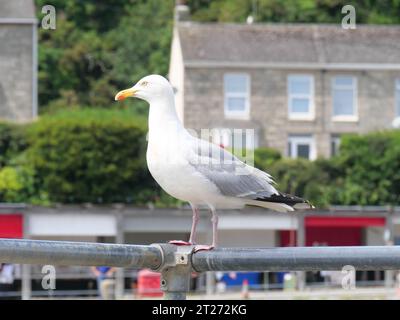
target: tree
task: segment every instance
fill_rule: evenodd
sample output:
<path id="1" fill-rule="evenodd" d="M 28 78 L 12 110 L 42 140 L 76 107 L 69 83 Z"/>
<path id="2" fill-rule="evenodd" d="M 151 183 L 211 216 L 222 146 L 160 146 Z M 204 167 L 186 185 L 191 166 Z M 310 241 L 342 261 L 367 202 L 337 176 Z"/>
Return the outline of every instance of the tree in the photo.
<path id="1" fill-rule="evenodd" d="M 332 0 L 305 0 L 301 1 L 295 0 L 194 0 L 188 0 L 193 19 L 197 21 L 210 22 L 208 21 L 231 22 L 245 22 L 248 15 L 253 15 L 256 22 L 283 22 L 288 23 L 292 22 L 311 23 L 340 23 L 343 16 L 341 12 L 342 7 L 349 4 L 355 7 L 357 15 L 357 23 L 382 24 L 396 24 L 400 23 L 400 2 L 387 0 L 377 1 L 370 1 L 366 0 L 358 1 Z"/>
<path id="2" fill-rule="evenodd" d="M 146 1 L 142 0 L 134 1 L 114 0 L 110 1 L 102 0 L 74 1 L 52 1 L 57 11 L 57 25 L 56 30 L 48 30 L 40 29 L 39 50 L 39 101 L 42 111 L 77 106 L 109 107 L 118 88 L 130 86 L 143 76 L 152 73 L 166 74 L 168 69 L 170 43 L 172 30 L 173 0 L 160 1 L 156 0 Z M 42 5 L 47 4 L 45 0 L 37 0 L 38 16 Z"/>

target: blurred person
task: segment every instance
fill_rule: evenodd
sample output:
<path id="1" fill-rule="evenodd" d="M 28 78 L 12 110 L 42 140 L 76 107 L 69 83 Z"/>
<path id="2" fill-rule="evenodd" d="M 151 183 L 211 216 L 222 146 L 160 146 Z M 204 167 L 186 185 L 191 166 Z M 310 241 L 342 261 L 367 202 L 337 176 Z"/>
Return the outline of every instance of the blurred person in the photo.
<path id="1" fill-rule="evenodd" d="M 104 281 L 112 279 L 114 272 L 115 274 L 116 268 L 112 267 L 102 266 L 98 266 L 96 267 L 91 267 L 91 269 L 92 273 L 96 276 L 98 293 L 100 298 L 102 299 L 106 299 L 107 297 L 104 286 Z"/>
<path id="2" fill-rule="evenodd" d="M 15 270 L 15 266 L 13 264 L 1 263 L 0 264 L 0 292 L 8 292 L 13 291 L 14 275 Z M 11 297 L 5 296 L 0 296 L 1 299 L 8 299 Z"/>

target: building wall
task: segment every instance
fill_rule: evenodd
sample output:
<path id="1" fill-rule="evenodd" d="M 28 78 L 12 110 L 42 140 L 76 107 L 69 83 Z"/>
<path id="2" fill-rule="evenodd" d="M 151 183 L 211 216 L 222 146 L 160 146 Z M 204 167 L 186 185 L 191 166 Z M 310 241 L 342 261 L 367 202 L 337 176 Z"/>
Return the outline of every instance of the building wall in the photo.
<path id="1" fill-rule="evenodd" d="M 389 128 L 395 116 L 395 79 L 400 77 L 400 72 L 378 71 L 350 71 L 295 70 L 258 69 L 206 68 L 185 68 L 184 100 L 185 114 L 184 112 L 185 126 L 196 130 L 216 128 L 254 128 L 258 136 L 259 145 L 275 148 L 287 155 L 287 144 L 288 136 L 292 134 L 313 134 L 316 142 L 318 156 L 326 157 L 330 156 L 331 135 L 347 133 L 363 133 L 380 129 Z M 250 120 L 237 120 L 227 119 L 224 114 L 224 104 L 223 77 L 226 72 L 245 72 L 251 76 Z M 311 121 L 288 120 L 288 109 L 287 78 L 288 74 L 309 74 L 314 76 L 315 96 L 315 119 Z M 332 121 L 332 109 L 331 86 L 332 77 L 340 74 L 349 74 L 357 77 L 358 99 L 358 121 L 352 122 L 338 122 Z"/>
<path id="2" fill-rule="evenodd" d="M 366 245 L 375 246 L 381 246 L 385 245 L 384 236 L 384 228 L 380 227 L 369 227 L 365 229 L 365 243 Z"/>
<path id="3" fill-rule="evenodd" d="M 61 237 L 80 236 L 90 236 L 94 237 L 101 236 L 109 236 L 114 237 L 117 233 L 117 224 L 115 215 L 109 214 L 104 214 L 86 213 L 82 211 L 69 213 L 61 212 L 54 214 L 54 212 L 44 212 L 40 213 L 32 214 L 26 216 L 27 221 L 25 222 L 27 235 L 30 237 L 53 236 Z"/>
<path id="4" fill-rule="evenodd" d="M 20 122 L 30 120 L 35 117 L 34 103 L 33 84 L 33 58 L 33 35 L 32 24 L 0 24 L 0 118 Z"/>
<path id="5" fill-rule="evenodd" d="M 224 247 L 274 247 L 277 245 L 276 240 L 276 231 L 272 230 L 242 230 L 238 231 L 228 230 L 221 230 L 219 233 L 219 246 Z"/>
<path id="6" fill-rule="evenodd" d="M 183 107 L 184 103 L 183 99 L 184 95 L 184 70 L 182 53 L 180 41 L 177 29 L 175 28 L 173 29 L 174 35 L 172 39 L 171 50 L 170 64 L 169 73 L 169 80 L 174 88 L 175 96 L 175 103 L 178 116 L 183 123 L 184 121 L 184 109 Z"/>

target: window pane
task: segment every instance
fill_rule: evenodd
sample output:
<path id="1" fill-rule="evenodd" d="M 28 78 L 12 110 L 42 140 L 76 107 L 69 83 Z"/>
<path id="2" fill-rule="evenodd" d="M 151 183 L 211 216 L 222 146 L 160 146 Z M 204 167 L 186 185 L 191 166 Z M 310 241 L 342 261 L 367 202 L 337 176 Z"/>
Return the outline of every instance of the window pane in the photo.
<path id="1" fill-rule="evenodd" d="M 237 97 L 228 97 L 227 102 L 227 107 L 229 111 L 244 111 L 245 109 L 245 98 Z"/>
<path id="2" fill-rule="evenodd" d="M 246 87 L 247 83 L 246 78 L 248 78 L 244 75 L 226 75 L 225 78 L 225 88 L 226 92 L 231 93 L 246 93 L 247 89 Z"/>
<path id="3" fill-rule="evenodd" d="M 354 99 L 353 90 L 345 89 L 335 89 L 333 92 L 333 102 L 334 114 L 335 116 L 342 115 L 354 115 Z"/>
<path id="4" fill-rule="evenodd" d="M 289 86 L 290 94 L 305 94 L 307 95 L 311 93 L 311 86 L 310 79 L 306 78 L 290 78 L 289 81 Z"/>
<path id="5" fill-rule="evenodd" d="M 307 144 L 298 144 L 297 147 L 297 157 L 299 157 L 309 159 L 310 153 L 310 146 Z"/>
<path id="6" fill-rule="evenodd" d="M 338 76 L 337 78 L 336 76 L 334 80 L 335 84 L 335 85 L 344 86 L 352 86 L 353 84 L 353 77 L 349 76 Z"/>
<path id="7" fill-rule="evenodd" d="M 296 113 L 308 113 L 309 111 L 309 102 L 310 102 L 308 98 L 293 98 L 292 101 L 292 108 L 291 112 Z"/>
<path id="8" fill-rule="evenodd" d="M 338 154 L 340 145 L 340 137 L 339 137 L 335 135 L 331 137 L 331 156 L 334 156 Z"/>

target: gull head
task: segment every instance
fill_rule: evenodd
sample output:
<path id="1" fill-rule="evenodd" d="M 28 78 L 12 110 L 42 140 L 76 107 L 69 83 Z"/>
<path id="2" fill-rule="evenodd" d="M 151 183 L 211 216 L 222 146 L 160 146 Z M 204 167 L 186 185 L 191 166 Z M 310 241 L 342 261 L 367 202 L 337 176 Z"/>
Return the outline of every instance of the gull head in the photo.
<path id="1" fill-rule="evenodd" d="M 148 75 L 141 79 L 132 87 L 121 91 L 116 94 L 115 99 L 117 101 L 123 100 L 129 97 L 134 97 L 145 100 L 150 103 L 153 100 L 159 98 L 166 98 L 173 97 L 173 89 L 171 85 L 167 79 L 159 75 Z"/>

